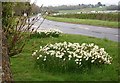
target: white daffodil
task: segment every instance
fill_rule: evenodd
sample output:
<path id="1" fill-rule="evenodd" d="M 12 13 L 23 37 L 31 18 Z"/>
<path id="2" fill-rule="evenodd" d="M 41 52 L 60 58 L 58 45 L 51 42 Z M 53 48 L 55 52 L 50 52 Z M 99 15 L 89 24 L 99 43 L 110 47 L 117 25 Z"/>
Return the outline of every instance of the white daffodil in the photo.
<path id="1" fill-rule="evenodd" d="M 39 57 L 36 58 L 39 59 Z"/>
<path id="2" fill-rule="evenodd" d="M 39 57 L 42 57 L 42 55 L 39 55 Z"/>
<path id="3" fill-rule="evenodd" d="M 75 62 L 79 61 L 79 59 L 75 59 Z"/>
<path id="4" fill-rule="evenodd" d="M 42 46 L 40 46 L 40 49 L 42 49 Z"/>
<path id="5" fill-rule="evenodd" d="M 36 52 L 33 52 L 32 56 L 35 56 L 36 54 Z"/>
<path id="6" fill-rule="evenodd" d="M 87 61 L 89 59 L 88 56 L 85 60 Z"/>
<path id="7" fill-rule="evenodd" d="M 43 60 L 44 61 L 46 61 L 45 57 Z"/>
<path id="8" fill-rule="evenodd" d="M 89 60 L 90 57 L 92 59 L 91 62 L 92 63 L 96 61 L 98 61 L 97 58 L 98 60 L 99 58 L 99 63 L 103 62 L 101 63 L 107 64 L 111 64 L 112 60 L 113 60 L 111 56 L 110 58 L 110 55 L 106 52 L 104 48 L 100 48 L 96 45 L 94 43 L 88 44 L 84 43 L 80 45 L 79 43 L 72 43 L 68 42 L 64 41 L 66 42 L 60 43 L 62 42 L 53 44 L 48 44 L 45 46 L 44 47 L 40 46 L 39 53 L 38 50 L 37 50 L 31 54 L 33 55 L 31 56 L 37 56 L 37 59 L 41 58 L 39 57 L 44 57 L 43 61 L 46 61 L 47 56 L 45 55 L 50 55 L 50 57 L 57 57 L 61 59 L 62 57 L 63 59 L 63 61 L 68 60 L 74 59 L 76 63 L 77 64 L 81 65 L 82 64 L 81 61 L 83 60 L 87 60 L 85 61 Z M 54 32 L 56 31 L 48 30 Z M 44 55 L 42 54 L 41 56 L 41 53 L 44 53 Z"/>
<path id="9" fill-rule="evenodd" d="M 35 52 L 38 52 L 38 50 L 35 50 Z"/>
<path id="10" fill-rule="evenodd" d="M 78 60 L 81 61 L 82 61 L 82 59 Z"/>
<path id="11" fill-rule="evenodd" d="M 101 60 L 98 62 L 101 63 Z"/>
<path id="12" fill-rule="evenodd" d="M 79 65 L 81 65 L 81 62 L 79 62 Z"/>
<path id="13" fill-rule="evenodd" d="M 43 57 L 46 59 L 46 56 Z"/>
<path id="14" fill-rule="evenodd" d="M 96 49 L 100 48 L 96 45 L 93 47 Z"/>
<path id="15" fill-rule="evenodd" d="M 62 55 L 60 55 L 59 58 L 62 58 Z"/>
<path id="16" fill-rule="evenodd" d="M 91 60 L 91 64 L 92 63 L 96 60 Z"/>
<path id="17" fill-rule="evenodd" d="M 68 60 L 71 60 L 71 58 L 68 58 Z"/>
<path id="18" fill-rule="evenodd" d="M 65 59 L 64 57 L 63 61 L 67 60 Z"/>
<path id="19" fill-rule="evenodd" d="M 51 52 L 46 52 L 47 55 L 51 54 L 49 53 Z"/>
<path id="20" fill-rule="evenodd" d="M 85 46 L 86 44 L 87 43 L 82 43 L 82 46 Z"/>
<path id="21" fill-rule="evenodd" d="M 79 62 L 76 62 L 76 64 L 79 64 Z"/>
<path id="22" fill-rule="evenodd" d="M 72 58 L 72 55 L 68 55 L 69 58 Z"/>
<path id="23" fill-rule="evenodd" d="M 82 58 L 83 57 L 79 55 L 75 56 L 78 58 Z"/>

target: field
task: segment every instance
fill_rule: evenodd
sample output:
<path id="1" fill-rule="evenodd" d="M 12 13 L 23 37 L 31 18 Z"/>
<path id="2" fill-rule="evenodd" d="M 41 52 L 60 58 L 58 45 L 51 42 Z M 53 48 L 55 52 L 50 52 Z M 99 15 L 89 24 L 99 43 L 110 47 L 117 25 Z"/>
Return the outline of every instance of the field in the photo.
<path id="1" fill-rule="evenodd" d="M 104 7 L 102 8 L 86 8 L 73 10 L 61 10 L 58 12 L 63 13 L 71 13 L 84 12 L 97 11 L 105 11 L 107 9 Z"/>
<path id="2" fill-rule="evenodd" d="M 11 57 L 11 63 L 12 73 L 15 81 L 117 81 L 118 79 L 118 44 L 117 42 L 113 42 L 106 39 L 101 39 L 90 37 L 78 35 L 64 34 L 62 34 L 64 35 L 57 38 L 31 38 L 27 43 L 22 53 L 17 55 L 13 57 Z M 33 51 L 39 48 L 40 45 L 43 46 L 47 44 L 59 42 L 65 42 L 63 41 L 72 42 L 77 42 L 81 44 L 82 43 L 93 43 L 93 42 L 101 47 L 105 48 L 106 51 L 113 57 L 113 61 L 111 65 L 102 65 L 104 66 L 97 68 L 99 67 L 92 67 L 89 71 L 74 73 L 60 73 L 52 72 L 42 71 L 38 68 L 35 66 L 35 62 L 32 56 L 31 56 Z"/>

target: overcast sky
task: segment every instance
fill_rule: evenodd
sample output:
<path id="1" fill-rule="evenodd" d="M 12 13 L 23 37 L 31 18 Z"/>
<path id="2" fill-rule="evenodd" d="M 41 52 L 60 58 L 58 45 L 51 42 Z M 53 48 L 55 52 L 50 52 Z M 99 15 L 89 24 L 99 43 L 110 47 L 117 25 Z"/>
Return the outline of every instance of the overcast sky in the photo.
<path id="1" fill-rule="evenodd" d="M 64 5 L 72 5 L 85 4 L 95 4 L 99 2 L 101 2 L 103 4 L 118 4 L 118 3 L 120 0 L 36 0 L 38 2 L 35 3 L 39 6 L 41 6 L 42 3 L 44 6 L 51 6 Z M 35 1 L 35 0 L 31 0 L 32 2 Z"/>

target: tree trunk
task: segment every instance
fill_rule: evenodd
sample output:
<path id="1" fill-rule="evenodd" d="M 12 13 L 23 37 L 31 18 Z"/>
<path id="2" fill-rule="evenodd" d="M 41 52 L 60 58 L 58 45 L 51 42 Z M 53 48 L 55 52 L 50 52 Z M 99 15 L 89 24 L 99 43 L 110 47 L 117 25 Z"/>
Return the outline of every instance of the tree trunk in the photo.
<path id="1" fill-rule="evenodd" d="M 8 52 L 7 45 L 6 38 L 3 32 L 1 30 L 2 34 L 2 82 L 7 82 L 5 83 L 9 82 L 12 83 L 13 81 L 12 74 L 10 68 L 10 57 L 8 56 Z"/>

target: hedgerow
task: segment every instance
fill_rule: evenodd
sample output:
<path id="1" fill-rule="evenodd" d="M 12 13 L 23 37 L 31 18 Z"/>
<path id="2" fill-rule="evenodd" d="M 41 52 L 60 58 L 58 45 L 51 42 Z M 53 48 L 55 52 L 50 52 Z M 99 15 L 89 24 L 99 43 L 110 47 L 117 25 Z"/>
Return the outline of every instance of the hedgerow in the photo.
<path id="1" fill-rule="evenodd" d="M 85 14 L 82 13 L 80 14 L 68 14 L 56 15 L 53 17 L 59 17 L 68 18 L 72 18 L 85 19 L 94 19 L 98 20 L 111 21 L 118 21 L 118 14 L 108 13 L 110 14 L 106 13 L 88 13 L 90 14 L 84 13 Z"/>

